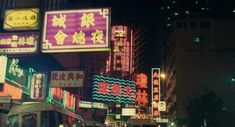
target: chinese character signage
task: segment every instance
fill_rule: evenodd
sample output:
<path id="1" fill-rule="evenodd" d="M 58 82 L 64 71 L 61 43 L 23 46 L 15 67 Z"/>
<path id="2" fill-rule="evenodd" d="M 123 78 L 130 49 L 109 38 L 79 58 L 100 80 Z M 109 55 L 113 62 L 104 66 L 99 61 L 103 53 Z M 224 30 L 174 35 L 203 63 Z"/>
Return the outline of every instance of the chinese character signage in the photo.
<path id="1" fill-rule="evenodd" d="M 93 99 L 96 100 L 106 101 L 111 102 L 115 102 L 131 104 L 135 104 L 135 100 L 136 96 L 135 94 L 136 92 L 135 85 L 134 81 L 128 80 L 119 79 L 115 78 L 106 77 L 95 75 L 93 81 Z"/>
<path id="2" fill-rule="evenodd" d="M 75 111 L 76 98 L 75 97 L 72 93 L 69 92 L 60 88 L 50 88 L 49 94 L 49 98 L 48 99 L 50 102 L 58 104 L 67 108 L 71 110 Z"/>
<path id="3" fill-rule="evenodd" d="M 5 56 L 0 56 L 0 83 L 4 83 L 5 81 L 6 72 L 7 64 L 7 57 Z"/>
<path id="4" fill-rule="evenodd" d="M 51 74 L 50 83 L 52 88 L 53 87 L 83 87 L 84 73 L 83 71 L 52 71 Z"/>
<path id="5" fill-rule="evenodd" d="M 64 100 L 64 104 L 66 108 L 73 110 L 75 110 L 75 96 L 69 92 L 64 90 L 64 98 L 65 96 Z"/>
<path id="6" fill-rule="evenodd" d="M 31 81 L 31 85 L 30 98 L 38 100 L 44 100 L 46 96 L 46 82 L 47 82 L 46 78 L 46 74 L 42 73 L 34 73 L 32 76 Z"/>
<path id="7" fill-rule="evenodd" d="M 7 64 L 6 79 L 10 82 L 16 84 L 20 86 L 27 86 L 27 80 L 26 82 L 28 74 L 27 70 L 19 66 L 19 59 L 8 59 Z"/>
<path id="8" fill-rule="evenodd" d="M 64 92 L 64 90 L 60 88 L 50 88 L 50 96 L 51 100 L 53 100 L 60 104 L 63 104 Z"/>
<path id="9" fill-rule="evenodd" d="M 153 118 L 160 117 L 159 107 L 160 95 L 160 68 L 152 68 L 151 74 L 152 80 L 152 116 Z"/>
<path id="10" fill-rule="evenodd" d="M 148 98 L 147 87 L 148 89 L 147 82 L 147 75 L 142 73 L 138 74 L 137 73 L 135 80 L 136 78 L 136 87 L 137 91 L 136 96 L 136 100 L 137 104 L 144 106 L 147 106 L 148 104 Z"/>
<path id="11" fill-rule="evenodd" d="M 9 96 L 13 99 L 22 99 L 22 90 L 18 87 L 12 85 L 5 82 L 3 86 L 3 91 L 0 90 L 0 95 L 7 96 Z"/>
<path id="12" fill-rule="evenodd" d="M 37 8 L 33 8 L 29 9 L 22 9 L 6 10 L 5 12 L 4 23 L 3 28 L 6 30 L 21 30 L 38 29 L 39 27 L 39 9 Z"/>
<path id="13" fill-rule="evenodd" d="M 45 18 L 43 32 L 42 48 L 42 52 L 72 52 L 93 51 L 109 51 L 109 44 L 110 36 L 109 38 L 110 30 L 110 18 L 111 14 L 110 13 L 110 9 L 106 8 L 101 8 L 99 9 L 74 10 L 58 11 L 49 11 L 45 13 Z"/>
<path id="14" fill-rule="evenodd" d="M 0 53 L 8 54 L 25 53 L 35 53 L 37 50 L 39 38 L 39 34 L 35 32 L 33 33 L 0 33 Z"/>
<path id="15" fill-rule="evenodd" d="M 128 30 L 127 26 L 117 25 L 119 26 L 113 26 L 112 29 L 112 39 L 113 41 L 121 38 L 127 38 Z"/>

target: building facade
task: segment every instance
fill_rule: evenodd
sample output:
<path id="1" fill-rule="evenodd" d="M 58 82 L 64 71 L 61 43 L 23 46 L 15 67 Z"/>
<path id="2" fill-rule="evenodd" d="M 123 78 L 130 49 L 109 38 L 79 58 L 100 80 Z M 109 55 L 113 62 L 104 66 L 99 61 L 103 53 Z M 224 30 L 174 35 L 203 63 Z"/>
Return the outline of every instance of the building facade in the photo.
<path id="1" fill-rule="evenodd" d="M 168 107 L 169 115 L 174 114 L 173 116 L 178 119 L 188 119 L 188 114 L 187 109 L 192 99 L 201 95 L 205 92 L 213 91 L 219 99 L 221 99 L 224 105 L 223 109 L 230 114 L 226 119 L 230 119 L 234 117 L 235 107 L 234 98 L 233 94 L 235 90 L 234 81 L 234 73 L 235 65 L 233 64 L 235 61 L 234 57 L 235 51 L 235 39 L 233 35 L 235 26 L 235 22 L 231 21 L 225 21 L 201 18 L 188 18 L 188 19 L 176 21 L 173 25 L 173 29 L 169 37 L 169 45 L 171 45 L 170 52 L 167 58 L 166 67 L 168 78 L 166 81 L 167 93 L 166 99 L 168 103 Z M 228 120 L 228 125 L 235 124 Z M 170 109 L 174 106 L 173 110 Z"/>

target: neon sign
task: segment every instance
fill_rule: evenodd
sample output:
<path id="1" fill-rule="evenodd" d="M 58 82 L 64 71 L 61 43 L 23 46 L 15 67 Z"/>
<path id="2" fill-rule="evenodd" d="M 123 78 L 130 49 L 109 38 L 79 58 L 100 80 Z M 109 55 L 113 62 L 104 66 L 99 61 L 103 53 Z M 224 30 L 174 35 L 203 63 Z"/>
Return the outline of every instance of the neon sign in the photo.
<path id="1" fill-rule="evenodd" d="M 152 76 L 152 115 L 153 119 L 155 117 L 159 117 L 160 115 L 159 109 L 160 93 L 160 68 L 152 68 L 151 74 Z"/>
<path id="2" fill-rule="evenodd" d="M 0 53 L 12 54 L 23 53 L 35 53 L 37 50 L 39 38 L 39 34 L 37 32 L 34 32 L 30 33 L 0 33 Z"/>
<path id="3" fill-rule="evenodd" d="M 137 95 L 136 100 L 137 104 L 141 105 L 145 105 L 145 107 L 148 103 L 148 95 L 147 90 L 148 86 L 147 85 L 147 75 L 142 73 L 141 74 L 137 74 L 135 78 L 137 90 L 136 97 Z"/>
<path id="4" fill-rule="evenodd" d="M 42 46 L 42 52 L 46 53 L 51 52 L 76 52 L 81 51 L 79 52 L 88 51 L 110 51 L 109 45 L 110 35 L 109 37 L 110 31 L 110 8 L 100 8 L 98 9 L 90 9 L 78 10 L 56 11 L 49 11 L 45 13 L 45 17 L 43 33 Z"/>
<path id="5" fill-rule="evenodd" d="M 131 104 L 135 104 L 135 91 L 136 93 L 135 85 L 134 81 L 129 80 L 125 80 L 121 79 L 113 78 L 106 77 L 95 75 L 93 81 L 93 99 L 95 100 L 99 100 L 113 102 L 117 102 Z"/>
<path id="6" fill-rule="evenodd" d="M 7 30 L 20 30 L 37 29 L 39 26 L 39 9 L 37 8 L 33 8 L 29 9 L 22 9 L 6 10 L 5 13 L 4 24 L 3 28 Z"/>
<path id="7" fill-rule="evenodd" d="M 22 99 L 22 90 L 19 88 L 15 86 L 11 85 L 7 83 L 4 83 L 3 87 L 3 91 L 1 92 L 0 90 L 0 94 L 2 94 L 6 96 L 11 96 L 12 99 Z"/>
<path id="8" fill-rule="evenodd" d="M 37 73 L 33 74 L 33 75 L 31 79 L 31 88 L 30 97 L 33 99 L 40 100 L 44 100 L 46 96 L 46 74 L 42 73 Z"/>
<path id="9" fill-rule="evenodd" d="M 23 68 L 18 65 L 19 64 L 19 60 L 17 59 L 9 59 L 7 63 L 6 79 L 10 82 L 11 82 L 20 86 L 27 86 L 27 82 L 26 82 L 28 74 L 27 70 Z"/>
<path id="10" fill-rule="evenodd" d="M 64 92 L 65 96 L 64 103 L 65 106 L 70 109 L 75 109 L 75 96 L 69 92 L 65 91 Z"/>

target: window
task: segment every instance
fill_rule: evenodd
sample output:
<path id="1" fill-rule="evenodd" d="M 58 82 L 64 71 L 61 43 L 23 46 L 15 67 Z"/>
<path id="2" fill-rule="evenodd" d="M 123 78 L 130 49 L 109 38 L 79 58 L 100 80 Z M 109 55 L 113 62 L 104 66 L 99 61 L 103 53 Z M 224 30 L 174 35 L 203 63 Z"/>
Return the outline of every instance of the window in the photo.
<path id="1" fill-rule="evenodd" d="M 37 127 L 37 114 L 26 114 L 28 115 L 23 115 L 22 120 L 22 127 Z"/>
<path id="2" fill-rule="evenodd" d="M 194 28 L 192 29 L 196 28 L 196 23 L 193 21 L 191 21 L 190 24 L 191 28 Z"/>
<path id="3" fill-rule="evenodd" d="M 55 112 L 53 111 L 42 111 L 41 114 L 41 127 L 56 127 L 56 125 Z"/>
<path id="4" fill-rule="evenodd" d="M 184 21 L 184 25 L 183 23 L 185 30 L 187 27 L 187 23 L 188 22 Z"/>
<path id="5" fill-rule="evenodd" d="M 19 120 L 19 116 L 17 115 L 13 115 L 15 116 L 10 116 L 8 122 L 9 120 L 8 126 L 11 127 L 18 127 Z"/>
<path id="6" fill-rule="evenodd" d="M 209 38 L 206 36 L 196 36 L 195 38 L 194 36 L 193 42 L 196 44 L 208 44 L 209 42 Z"/>
<path id="7" fill-rule="evenodd" d="M 176 28 L 183 28 L 183 23 L 181 22 L 176 22 Z"/>
<path id="8" fill-rule="evenodd" d="M 205 29 L 209 29 L 210 27 L 210 22 L 208 21 L 204 21 L 200 22 L 200 28 Z"/>

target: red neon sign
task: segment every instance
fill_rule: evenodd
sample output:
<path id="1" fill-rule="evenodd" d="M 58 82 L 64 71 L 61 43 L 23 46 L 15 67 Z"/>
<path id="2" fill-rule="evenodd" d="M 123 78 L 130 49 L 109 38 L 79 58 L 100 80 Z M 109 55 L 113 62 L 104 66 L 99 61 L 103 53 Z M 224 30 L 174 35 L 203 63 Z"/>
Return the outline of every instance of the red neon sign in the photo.
<path id="1" fill-rule="evenodd" d="M 4 83 L 3 90 L 4 91 L 0 91 L 0 94 L 7 96 L 11 96 L 12 99 L 22 99 L 22 90 L 19 88 L 14 86 L 7 83 Z"/>
<path id="2" fill-rule="evenodd" d="M 74 95 L 68 92 L 66 92 L 66 97 L 65 106 L 71 109 L 75 108 L 74 107 Z"/>

